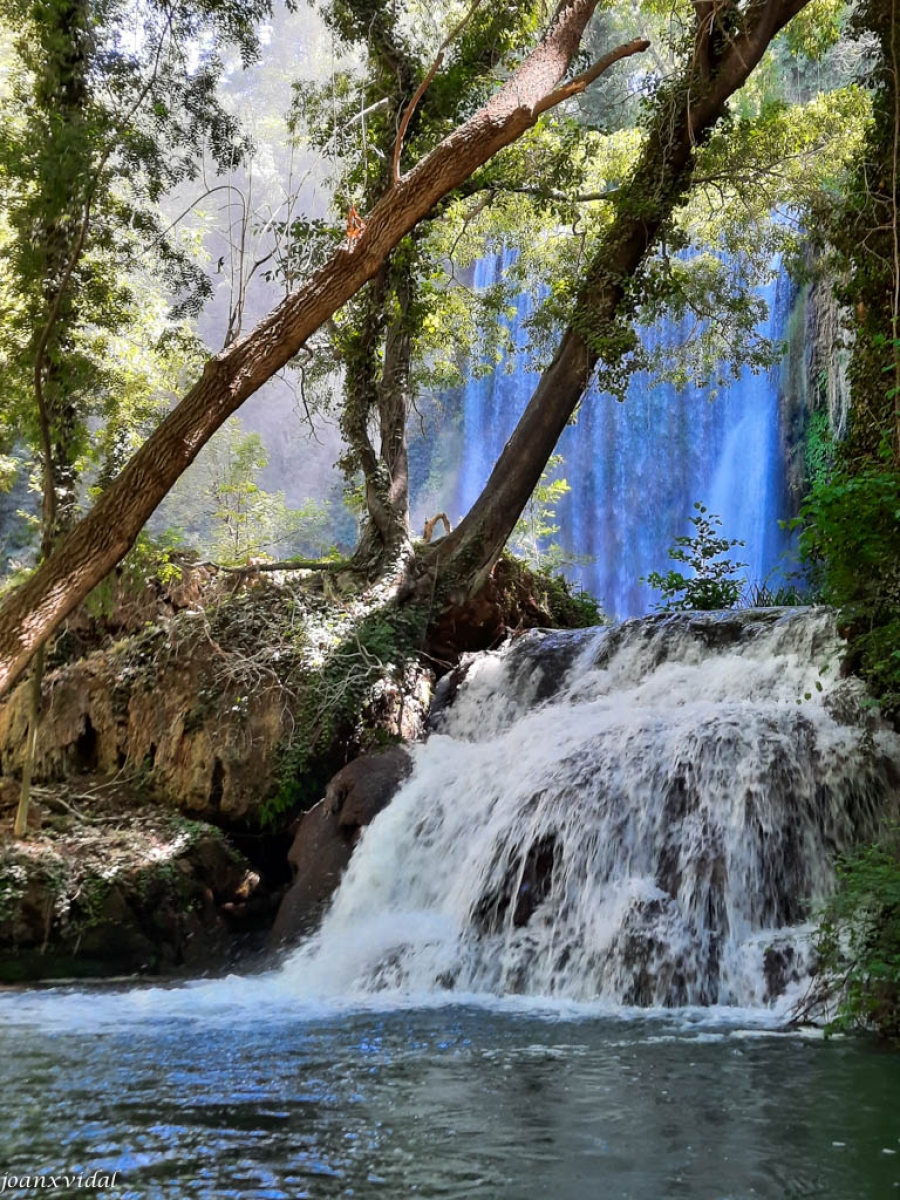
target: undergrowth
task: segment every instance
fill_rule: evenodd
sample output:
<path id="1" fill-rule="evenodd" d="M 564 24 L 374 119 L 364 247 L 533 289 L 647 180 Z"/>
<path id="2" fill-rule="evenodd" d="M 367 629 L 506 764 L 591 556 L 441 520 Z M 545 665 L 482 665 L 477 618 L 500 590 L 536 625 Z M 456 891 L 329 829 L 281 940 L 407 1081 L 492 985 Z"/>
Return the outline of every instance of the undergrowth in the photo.
<path id="1" fill-rule="evenodd" d="M 900 831 L 896 826 L 877 843 L 859 848 L 841 859 L 837 865 L 838 887 L 819 917 L 817 948 L 823 985 L 821 997 L 834 1012 L 828 1030 L 873 1029 L 893 1040 L 900 1040 Z"/>

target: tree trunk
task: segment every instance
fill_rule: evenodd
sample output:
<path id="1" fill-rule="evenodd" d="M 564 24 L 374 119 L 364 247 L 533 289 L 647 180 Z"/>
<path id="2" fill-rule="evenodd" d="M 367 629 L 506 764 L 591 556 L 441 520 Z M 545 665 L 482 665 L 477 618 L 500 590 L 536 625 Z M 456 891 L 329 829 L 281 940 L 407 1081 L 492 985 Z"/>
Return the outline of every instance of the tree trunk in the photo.
<path id="1" fill-rule="evenodd" d="M 359 567 L 375 577 L 391 562 L 403 562 L 411 548 L 409 522 L 409 474 L 407 428 L 410 404 L 409 388 L 412 348 L 411 312 L 416 291 L 412 266 L 405 255 L 400 263 L 392 255 L 373 283 L 372 307 L 366 317 L 362 332 L 367 335 L 359 349 L 369 356 L 357 364 L 358 378 L 348 382 L 347 406 L 342 421 L 342 431 L 352 439 L 353 458 L 363 468 L 368 520 L 354 558 Z M 369 435 L 369 420 L 377 415 L 379 448 L 376 454 Z M 376 325 L 379 336 L 383 333 L 383 352 L 373 356 Z M 352 431 L 347 416 L 354 414 Z M 391 310 L 385 323 L 385 309 Z"/>
<path id="2" fill-rule="evenodd" d="M 726 35 L 718 26 L 730 10 L 705 3 L 698 4 L 693 53 L 685 76 L 668 86 L 661 98 L 643 151 L 629 183 L 611 197 L 616 216 L 592 258 L 576 300 L 574 314 L 559 347 L 475 504 L 455 531 L 422 560 L 425 569 L 415 588 L 431 588 L 436 573 L 453 584 L 458 600 L 478 593 L 512 532 L 564 430 L 586 390 L 598 361 L 615 362 L 622 341 L 614 336 L 628 315 L 622 311 L 626 285 L 691 184 L 695 147 L 706 139 L 724 112 L 729 98 L 743 85 L 775 36 L 810 0 L 762 0 L 745 10 L 743 31 Z"/>
<path id="3" fill-rule="evenodd" d="M 535 124 L 542 113 L 581 91 L 614 63 L 647 47 L 641 39 L 618 47 L 578 78 L 558 87 L 574 56 L 597 0 L 563 0 L 541 42 L 491 100 L 404 176 L 373 209 L 359 238 L 342 243 L 328 261 L 295 293 L 284 300 L 251 333 L 210 360 L 196 385 L 156 430 L 86 516 L 33 576 L 10 595 L 0 611 L 0 695 L 14 682 L 36 648 L 125 555 L 156 506 L 218 428 L 267 380 L 286 364 L 310 336 L 372 277 L 393 247 L 448 193 L 465 181 L 479 166 Z"/>
<path id="4" fill-rule="evenodd" d="M 53 115 L 47 153 L 63 176 L 54 180 L 49 194 L 39 191 L 37 217 L 30 228 L 19 221 L 19 235 L 39 250 L 41 302 L 40 319 L 30 346 L 34 399 L 40 433 L 43 490 L 40 560 L 48 558 L 57 539 L 74 525 L 77 514 L 77 458 L 83 423 L 69 362 L 74 353 L 73 332 L 84 324 L 78 303 L 75 276 L 85 251 L 88 206 L 84 191 L 93 163 L 89 150 L 85 157 L 83 130 L 88 93 L 89 55 L 89 14 L 85 0 L 71 0 L 50 13 L 51 24 L 45 28 L 49 61 L 37 85 L 38 108 Z M 34 655 L 30 688 L 26 750 L 14 829 L 16 838 L 26 835 L 42 698 L 46 643 L 40 642 Z"/>

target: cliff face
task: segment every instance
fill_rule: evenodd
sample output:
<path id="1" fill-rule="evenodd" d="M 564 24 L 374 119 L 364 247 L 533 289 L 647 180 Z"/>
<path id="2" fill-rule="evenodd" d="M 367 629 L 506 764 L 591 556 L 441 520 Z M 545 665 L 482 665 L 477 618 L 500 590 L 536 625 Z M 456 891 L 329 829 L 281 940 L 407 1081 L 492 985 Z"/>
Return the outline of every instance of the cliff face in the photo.
<path id="1" fill-rule="evenodd" d="M 430 701 L 432 676 L 411 650 L 416 638 L 377 595 L 354 596 L 306 579 L 266 577 L 193 588 L 161 599 L 151 586 L 138 605 L 94 626 L 82 613 L 52 650 L 57 664 L 45 677 L 34 774 L 35 785 L 27 839 L 11 838 L 26 743 L 29 683 L 23 683 L 0 706 L 0 983 L 61 976 L 192 971 L 229 964 L 239 947 L 255 948 L 268 930 L 287 877 L 288 823 L 322 797 L 328 778 L 363 750 L 420 736 Z M 103 637 L 107 643 L 70 662 L 59 661 L 62 651 L 96 646 Z M 109 644 L 111 629 L 140 629 Z"/>
<path id="2" fill-rule="evenodd" d="M 322 781 L 368 745 L 418 737 L 430 698 L 430 674 L 415 664 L 377 655 L 356 639 L 361 604 L 342 607 L 284 584 L 261 581 L 249 591 L 157 621 L 142 632 L 48 673 L 45 682 L 34 773 L 39 783 L 55 783 L 83 773 L 122 774 L 168 805 L 227 829 L 254 829 L 261 824 L 265 807 L 281 788 L 286 798 L 277 807 L 288 808 L 295 793 L 317 801 L 315 778 L 306 786 L 290 777 L 292 761 L 308 773 L 325 772 Z M 0 779 L 20 776 L 25 749 L 28 705 L 27 685 L 21 684 L 0 708 Z M 344 702 L 352 690 L 356 708 Z"/>
<path id="3" fill-rule="evenodd" d="M 137 973 L 170 974 L 222 966 L 232 961 L 240 948 L 255 946 L 254 925 L 266 924 L 273 899 L 258 875 L 218 830 L 147 804 L 94 780 L 82 781 L 88 792 L 72 801 L 63 798 L 72 793 L 42 788 L 26 841 L 0 840 L 0 984 L 43 978 L 105 976 Z M 0 832 L 7 823 L 0 813 Z"/>
<path id="4" fill-rule="evenodd" d="M 46 680 L 36 759 L 36 778 L 43 782 L 57 782 L 84 773 L 137 775 L 153 791 L 181 810 L 222 824 L 235 824 L 253 816 L 273 785 L 275 754 L 285 728 L 285 710 L 280 688 L 271 685 L 246 698 L 219 684 L 211 656 L 179 655 L 158 665 L 149 658 L 143 670 L 121 653 L 101 652 L 52 673 Z M 22 684 L 0 710 L 0 772 L 5 776 L 20 774 L 27 730 L 27 688 Z"/>
<path id="5" fill-rule="evenodd" d="M 819 470 L 828 444 L 842 440 L 846 433 L 850 397 L 847 374 L 850 346 L 850 337 L 844 315 L 836 299 L 834 282 L 815 273 L 816 263 L 809 263 L 814 279 L 797 290 L 788 322 L 786 352 L 781 375 L 780 403 L 784 461 L 788 463 L 788 487 L 796 513 Z"/>

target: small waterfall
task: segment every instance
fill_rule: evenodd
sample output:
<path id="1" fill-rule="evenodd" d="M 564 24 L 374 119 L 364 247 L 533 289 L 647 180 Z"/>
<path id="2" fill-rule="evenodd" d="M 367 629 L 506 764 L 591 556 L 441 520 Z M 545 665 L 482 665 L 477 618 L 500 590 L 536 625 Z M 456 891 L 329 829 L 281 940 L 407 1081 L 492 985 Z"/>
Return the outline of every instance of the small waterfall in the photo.
<path id="1" fill-rule="evenodd" d="M 594 390 L 586 396 L 575 425 L 564 432 L 559 444 L 571 493 L 559 504 L 560 542 L 573 553 L 593 560 L 572 569 L 571 575 L 600 599 L 609 612 L 619 617 L 638 615 L 651 609 L 655 595 L 638 581 L 651 571 L 668 569 L 667 551 L 676 537 L 688 532 L 694 502 L 701 501 L 723 518 L 723 535 L 747 542 L 737 557 L 748 564 L 747 578 L 759 583 L 777 569 L 790 540 L 777 521 L 790 515 L 784 443 L 779 427 L 780 368 L 755 375 L 748 367 L 713 400 L 708 389 L 692 386 L 680 390 L 641 371 L 633 374 L 624 405 Z M 512 367 L 505 361 L 487 378 L 471 381 L 464 392 L 464 454 L 458 481 L 457 510 L 462 515 L 475 501 L 539 378 L 523 366 L 521 353 Z M 777 343 L 784 336 L 792 294 L 791 281 L 783 271 L 761 291 L 769 312 L 761 332 Z M 663 321 L 641 334 L 647 348 L 676 345 L 690 336 L 692 321 L 686 316 L 682 322 Z M 477 264 L 474 283 L 479 290 L 496 281 L 509 264 L 509 252 Z M 511 327 L 514 343 L 523 345 L 533 300 L 523 295 Z"/>
<path id="2" fill-rule="evenodd" d="M 526 995 L 647 1006 L 770 1006 L 804 986 L 811 962 L 804 929 L 809 904 L 826 897 L 833 885 L 832 857 L 858 837 L 874 836 L 895 782 L 900 739 L 867 717 L 859 683 L 835 678 L 839 640 L 829 611 L 800 609 L 651 617 L 596 631 L 527 634 L 501 651 L 474 657 L 443 711 L 438 700 L 435 733 L 414 751 L 415 772 L 364 835 L 319 934 L 285 962 L 285 982 L 301 994 L 351 997 L 389 989 Z"/>

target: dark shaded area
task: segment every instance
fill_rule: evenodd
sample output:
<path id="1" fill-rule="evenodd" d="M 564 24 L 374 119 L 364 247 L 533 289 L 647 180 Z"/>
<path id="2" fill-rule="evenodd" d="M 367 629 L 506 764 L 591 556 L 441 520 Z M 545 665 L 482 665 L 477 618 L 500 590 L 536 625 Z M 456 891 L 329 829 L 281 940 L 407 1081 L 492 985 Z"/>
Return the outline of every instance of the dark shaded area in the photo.
<path id="1" fill-rule="evenodd" d="M 288 859 L 296 880 L 282 900 L 272 931 L 272 943 L 278 945 L 298 940 L 314 929 L 348 864 L 359 834 L 390 801 L 411 771 L 412 763 L 408 752 L 400 745 L 379 753 L 362 756 L 341 769 L 329 782 L 323 799 L 299 819 Z"/>

